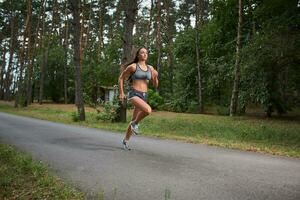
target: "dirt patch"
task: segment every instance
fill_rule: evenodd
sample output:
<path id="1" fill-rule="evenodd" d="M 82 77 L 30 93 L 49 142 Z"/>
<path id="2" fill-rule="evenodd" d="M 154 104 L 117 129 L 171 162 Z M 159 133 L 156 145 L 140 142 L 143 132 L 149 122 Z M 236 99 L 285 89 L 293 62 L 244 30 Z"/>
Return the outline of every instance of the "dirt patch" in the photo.
<path id="1" fill-rule="evenodd" d="M 35 108 L 44 108 L 55 109 L 65 111 L 77 111 L 77 108 L 75 104 L 60 104 L 48 103 L 44 103 L 41 105 L 37 103 L 34 103 L 30 105 L 30 107 Z M 91 108 L 92 107 L 85 106 L 85 111 L 88 112 L 96 112 L 95 109 Z"/>
<path id="2" fill-rule="evenodd" d="M 5 105 L 14 105 L 14 101 L 6 101 L 0 100 L 0 104 Z"/>

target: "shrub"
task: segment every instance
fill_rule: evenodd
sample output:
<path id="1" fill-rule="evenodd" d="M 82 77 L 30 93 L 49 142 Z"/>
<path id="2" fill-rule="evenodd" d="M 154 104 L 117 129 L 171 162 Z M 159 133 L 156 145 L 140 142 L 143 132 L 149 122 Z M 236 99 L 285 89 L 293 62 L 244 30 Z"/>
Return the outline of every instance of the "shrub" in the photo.
<path id="1" fill-rule="evenodd" d="M 189 105 L 188 106 L 187 112 L 192 113 L 199 113 L 199 106 L 197 102 L 195 101 L 191 101 Z"/>
<path id="2" fill-rule="evenodd" d="M 73 112 L 72 113 L 72 119 L 74 122 L 78 122 L 79 120 L 79 116 L 77 112 L 75 111 Z"/>
<path id="3" fill-rule="evenodd" d="M 101 105 L 103 106 L 103 110 L 100 112 L 98 114 L 96 118 L 97 120 L 108 121 L 112 121 L 116 118 L 117 110 L 119 106 L 118 104 L 114 104 L 113 102 L 105 102 L 103 103 L 102 101 Z"/>
<path id="4" fill-rule="evenodd" d="M 150 105 L 152 109 L 161 109 L 161 108 L 164 103 L 164 101 L 162 97 L 156 92 L 150 89 L 149 88 L 148 93 L 149 105 Z"/>
<path id="5" fill-rule="evenodd" d="M 229 115 L 229 108 L 224 106 L 217 106 L 217 113 L 220 115 Z"/>

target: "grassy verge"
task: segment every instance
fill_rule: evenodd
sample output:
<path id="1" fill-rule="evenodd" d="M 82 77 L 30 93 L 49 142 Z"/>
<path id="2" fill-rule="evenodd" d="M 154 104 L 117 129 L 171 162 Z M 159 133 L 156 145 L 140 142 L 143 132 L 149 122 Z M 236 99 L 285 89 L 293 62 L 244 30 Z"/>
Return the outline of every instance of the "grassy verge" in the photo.
<path id="1" fill-rule="evenodd" d="M 145 119 L 141 124 L 141 129 L 142 135 L 167 139 L 172 139 L 181 140 L 193 143 L 200 143 L 244 150 L 253 151 L 300 158 L 300 124 L 298 119 L 294 120 L 288 120 L 281 118 L 268 119 L 253 117 L 233 117 L 213 115 L 187 114 L 166 112 L 153 112 L 153 114 Z M 8 104 L 0 103 L 0 111 L 47 120 L 64 123 L 81 125 L 91 127 L 124 132 L 128 123 L 115 123 L 103 122 L 96 120 L 96 113 L 90 110 L 86 113 L 86 121 L 82 122 L 74 122 L 71 117 L 76 110 L 74 106 L 70 107 L 70 105 L 63 107 L 45 105 L 41 106 L 33 105 L 29 107 L 20 109 L 15 109 L 12 105 Z M 132 112 L 129 110 L 127 120 L 131 118 Z"/>
<path id="2" fill-rule="evenodd" d="M 83 194 L 73 189 L 65 184 L 58 178 L 51 174 L 47 168 L 40 163 L 34 161 L 31 157 L 27 155 L 17 151 L 9 145 L 1 144 L 0 142 L 0 199 L 55 199 L 59 200 L 66 199 L 83 199 Z"/>

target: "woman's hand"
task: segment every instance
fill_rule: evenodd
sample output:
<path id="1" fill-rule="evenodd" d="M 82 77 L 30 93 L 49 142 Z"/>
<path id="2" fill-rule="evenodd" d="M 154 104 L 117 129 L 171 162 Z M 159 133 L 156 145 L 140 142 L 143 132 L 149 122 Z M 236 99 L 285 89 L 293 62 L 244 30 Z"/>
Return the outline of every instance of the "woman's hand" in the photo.
<path id="1" fill-rule="evenodd" d="M 124 93 L 120 93 L 119 96 L 119 101 L 122 102 L 124 101 L 125 97 Z"/>
<path id="2" fill-rule="evenodd" d="M 159 87 L 158 86 L 158 73 L 153 67 L 151 71 L 152 77 L 152 83 L 155 88 Z"/>
<path id="3" fill-rule="evenodd" d="M 151 70 L 152 74 L 152 80 L 156 80 L 154 79 L 158 77 L 158 72 L 154 69 Z"/>

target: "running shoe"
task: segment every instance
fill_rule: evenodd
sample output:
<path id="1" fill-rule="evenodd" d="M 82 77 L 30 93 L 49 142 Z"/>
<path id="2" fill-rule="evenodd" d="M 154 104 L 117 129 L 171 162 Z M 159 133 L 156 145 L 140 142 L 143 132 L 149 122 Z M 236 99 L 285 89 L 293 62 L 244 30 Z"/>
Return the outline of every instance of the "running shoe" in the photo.
<path id="1" fill-rule="evenodd" d="M 126 141 L 123 139 L 122 143 L 123 145 L 123 149 L 126 150 L 131 150 L 131 149 L 128 145 Z"/>
<path id="2" fill-rule="evenodd" d="M 139 124 L 135 124 L 134 122 L 131 122 L 131 130 L 134 135 L 138 135 L 139 134 L 138 130 L 139 128 Z"/>

